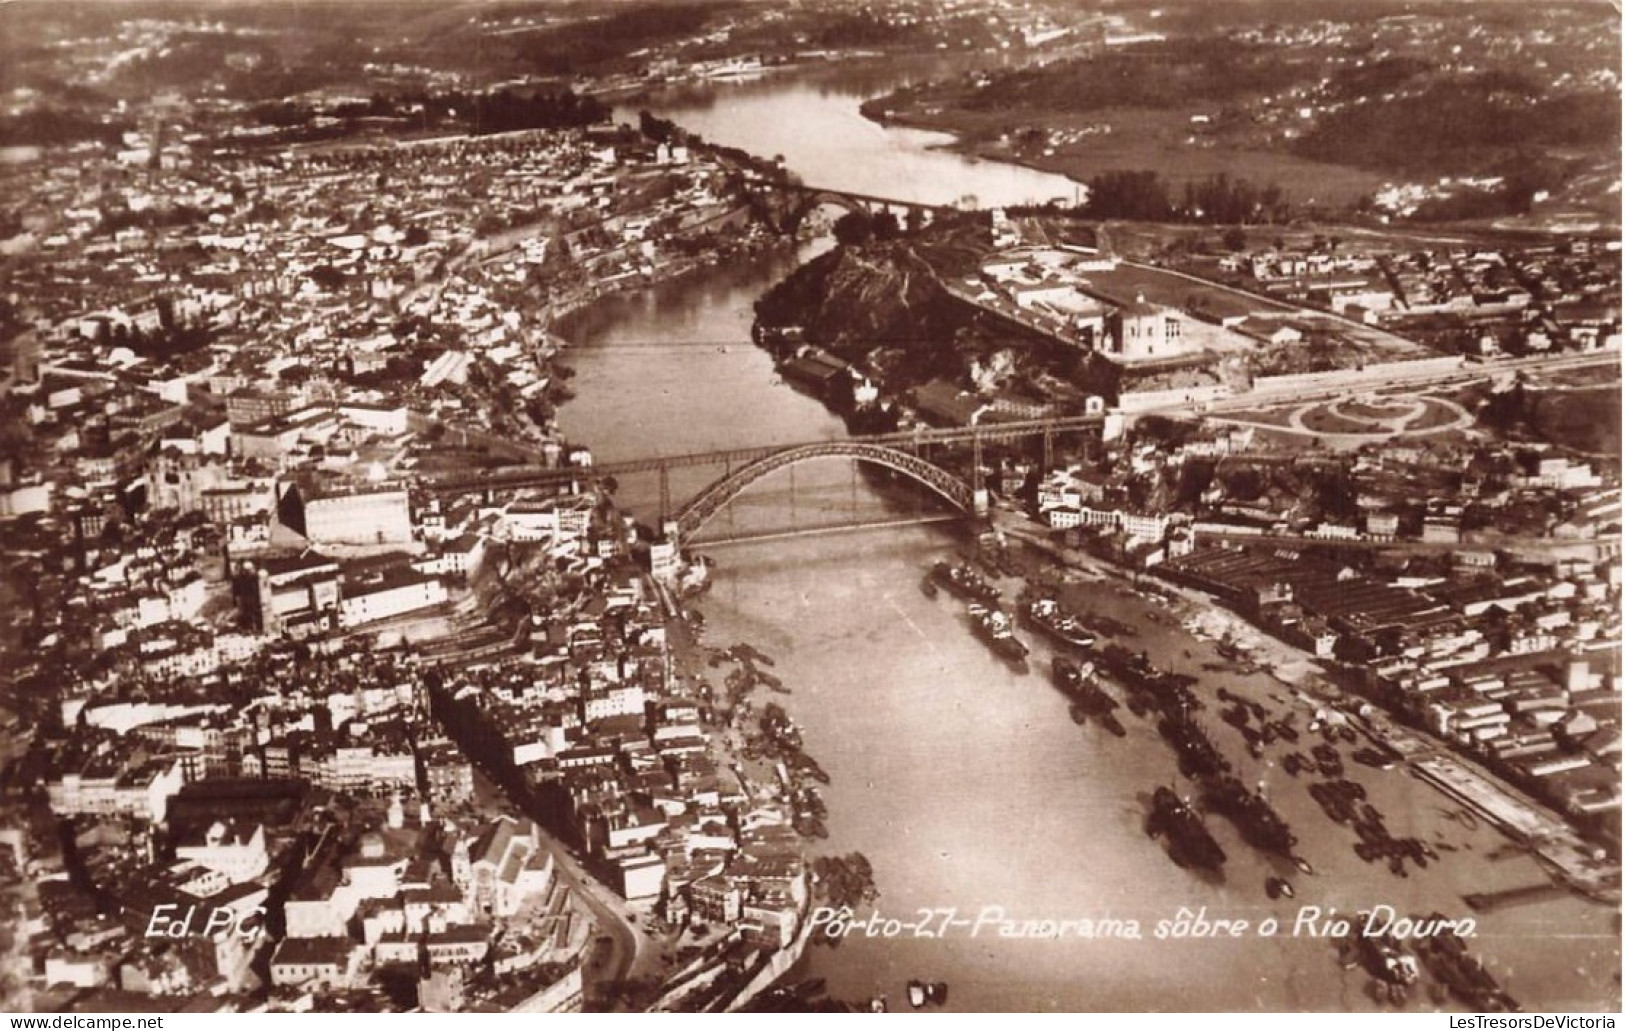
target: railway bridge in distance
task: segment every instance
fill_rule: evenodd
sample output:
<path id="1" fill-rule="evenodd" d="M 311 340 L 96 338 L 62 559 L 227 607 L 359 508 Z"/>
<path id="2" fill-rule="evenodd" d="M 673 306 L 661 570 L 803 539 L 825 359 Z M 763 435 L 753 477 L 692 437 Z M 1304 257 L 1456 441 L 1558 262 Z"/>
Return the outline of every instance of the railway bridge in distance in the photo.
<path id="1" fill-rule="evenodd" d="M 770 225 L 784 235 L 794 235 L 808 215 L 818 207 L 829 204 L 854 212 L 871 216 L 886 213 L 896 216 L 900 225 L 907 225 L 911 217 L 935 217 L 940 214 L 961 210 L 951 205 L 932 204 L 763 178 L 748 178 L 742 184 L 758 213 Z"/>

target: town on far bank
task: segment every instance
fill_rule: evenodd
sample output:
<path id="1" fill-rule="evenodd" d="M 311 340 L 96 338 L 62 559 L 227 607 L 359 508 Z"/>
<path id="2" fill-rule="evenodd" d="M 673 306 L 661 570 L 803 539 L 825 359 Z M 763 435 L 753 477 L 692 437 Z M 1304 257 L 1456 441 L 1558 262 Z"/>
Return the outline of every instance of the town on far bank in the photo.
<path id="1" fill-rule="evenodd" d="M 1063 629 L 1056 584 L 1115 580 L 1219 642 L 1228 659 L 1279 674 L 1324 741 L 1291 752 L 1328 819 L 1356 829 L 1355 852 L 1402 875 L 1428 853 L 1356 805 L 1337 751 L 1359 728 L 1368 765 L 1406 768 L 1540 857 L 1557 890 L 1617 901 L 1620 888 L 1620 242 L 1598 234 L 1307 222 L 1222 225 L 1102 216 L 1099 197 L 1148 187 L 1140 173 L 1103 174 L 1066 201 L 1001 208 L 868 196 L 801 183 L 778 159 L 713 144 L 649 113 L 617 125 L 595 89 L 478 90 L 450 77 L 420 95 L 245 106 L 208 100 L 97 128 L 7 165 L 0 316 L 0 518 L 7 625 L 0 637 L 0 1005 L 19 1012 L 406 1012 L 730 1011 L 784 1004 L 782 980 L 819 942 L 813 912 L 876 902 L 869 859 L 828 849 L 827 772 L 805 744 L 772 657 L 745 643 L 708 640 L 696 608 L 718 561 L 672 507 L 634 506 L 621 479 L 734 460 L 663 454 L 608 464 L 559 427 L 574 375 L 564 322 L 599 299 L 786 248 L 826 219 L 835 242 L 760 298 L 751 341 L 773 356 L 775 374 L 842 416 L 856 446 L 947 496 L 968 485 L 964 558 L 923 576 L 952 590 L 1019 573 L 1025 617 Z M 1302 860 L 1267 802 L 1217 754 L 1194 712 L 1211 705 L 1260 752 L 1297 727 L 1165 673 L 1122 627 L 1094 613 L 1054 675 L 1093 721 L 1127 700 L 1153 719 L 1212 797 L 1281 859 Z M 1167 788 L 1150 822 L 1180 865 L 1217 865 L 1193 810 Z M 1449 986 L 1462 1006 L 1509 1005 L 1478 967 Z M 1012 636 L 992 587 L 973 625 L 1008 653 Z M 699 49 L 702 79 L 762 71 L 734 54 Z M 1194 188 L 1209 207 L 1240 204 L 1246 183 L 1217 177 Z M 1030 42 L 1058 29 L 1037 16 L 1006 30 Z M 1463 953 L 1429 955 L 1445 970 L 1469 970 Z"/>

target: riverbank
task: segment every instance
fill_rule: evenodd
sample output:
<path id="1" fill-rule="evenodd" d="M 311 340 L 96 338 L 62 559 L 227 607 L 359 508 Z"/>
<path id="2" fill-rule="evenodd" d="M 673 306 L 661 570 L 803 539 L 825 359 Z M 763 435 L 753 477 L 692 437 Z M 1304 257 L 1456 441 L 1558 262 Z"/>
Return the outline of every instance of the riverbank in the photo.
<path id="1" fill-rule="evenodd" d="M 742 938 L 737 925 L 688 940 L 686 931 L 677 939 L 700 955 L 671 973 L 655 1010 L 687 1009 L 695 993 L 707 999 L 703 1010 L 735 1011 L 746 1007 L 776 984 L 799 963 L 812 936 L 811 907 L 825 900 L 825 889 L 811 874 L 814 865 L 806 844 L 827 835 L 821 820 L 828 814 L 813 782 L 828 784 L 830 778 L 802 746 L 800 731 L 775 702 L 757 705 L 753 693 L 760 687 L 786 696 L 792 690 L 768 670 L 775 660 L 747 642 L 718 647 L 704 643 L 703 616 L 687 605 L 704 591 L 677 593 L 656 584 L 665 618 L 666 644 L 675 683 L 673 696 L 698 701 L 709 750 L 719 769 L 729 769 L 744 796 L 751 823 L 761 826 L 775 814 L 787 819 L 801 843 L 799 854 L 807 869 L 810 883 L 793 937 L 780 948 L 764 949 L 744 985 L 731 988 L 725 962 Z M 720 691 L 711 681 L 718 669 L 733 663 Z"/>
<path id="2" fill-rule="evenodd" d="M 1063 177 L 1082 186 L 1104 172 L 1156 169 L 1174 189 L 1221 174 L 1258 183 L 1275 183 L 1296 203 L 1330 209 L 1349 208 L 1385 183 L 1385 177 L 1362 169 L 1308 160 L 1290 154 L 1233 147 L 1191 134 L 1189 124 L 1169 117 L 1166 113 L 1135 110 L 1108 110 L 1086 116 L 1063 116 L 1036 112 L 1028 117 L 1065 141 L 1059 146 L 1024 146 L 1020 131 L 1011 133 L 1013 113 L 1003 110 L 983 115 L 933 105 L 930 114 L 888 106 L 889 95 L 868 100 L 860 108 L 864 116 L 880 126 L 947 134 L 953 138 L 938 148 L 973 159 L 1008 164 Z M 1039 132 L 1027 125 L 1018 129 Z"/>
<path id="3" fill-rule="evenodd" d="M 1113 634 L 1133 651 L 1146 651 L 1158 667 L 1190 675 L 1199 704 L 1225 698 L 1279 725 L 1307 716 L 1308 726 L 1338 729 L 1333 739 L 1359 745 L 1362 738 L 1378 748 L 1354 748 L 1355 765 L 1336 775 L 1349 790 L 1370 791 L 1366 814 L 1381 823 L 1384 806 L 1401 835 L 1454 875 L 1458 900 L 1485 925 L 1503 897 L 1514 904 L 1552 906 L 1551 913 L 1582 906 L 1598 921 L 1618 902 L 1617 881 L 1607 886 L 1578 867 L 1594 867 L 1574 834 L 1561 821 L 1468 762 L 1344 694 L 1324 677 L 1327 672 L 1313 656 L 1263 633 L 1201 593 L 1141 577 L 1087 553 L 1052 546 L 1043 535 L 1026 534 L 1007 524 L 1003 532 L 1041 549 L 1055 565 L 1021 581 L 1053 595 L 1075 611 L 1098 613 L 1104 603 L 1133 625 Z M 1279 769 L 1279 738 L 1273 747 L 1235 756 L 1240 781 L 1264 788 Z M 1508 932 L 1481 928 L 1486 960 L 1504 981 L 1520 958 L 1529 963 L 1528 953 L 1494 939 Z M 1414 802 L 1399 810 L 1384 802 L 1408 779 L 1437 794 L 1434 817 L 1421 818 Z M 1316 876 L 1302 881 L 1292 874 L 1300 898 L 1313 900 L 1346 861 L 1312 852 Z M 1305 825 L 1297 793 L 1278 781 L 1268 791 L 1277 807 L 1300 829 Z M 1501 865 L 1514 855 L 1533 860 L 1521 884 L 1483 866 L 1486 859 Z M 1373 766 L 1360 755 L 1396 755 L 1395 763 Z M 1421 861 L 1412 876 L 1440 877 Z M 1317 846 L 1326 844 L 1322 833 L 1299 832 Z M 1430 986 L 1435 1006 L 1442 1001 L 1443 982 Z M 1548 875 L 1560 885 L 1555 891 L 1538 889 Z M 1527 979 L 1512 994 L 1528 1001 Z M 1567 976 L 1586 974 L 1583 966 L 1565 972 Z M 1320 823 L 1325 815 L 1315 811 L 1307 819 Z M 1456 836 L 1470 828 L 1476 841 Z M 1499 887 L 1480 892 L 1486 879 Z M 1287 690 L 1269 689 L 1270 680 Z"/>
<path id="4" fill-rule="evenodd" d="M 882 128 L 903 129 L 942 134 L 951 137 L 946 141 L 933 145 L 931 149 L 972 159 L 997 162 L 1048 174 L 1062 176 L 1078 186 L 1086 186 L 1093 169 L 1071 162 L 1050 157 L 1026 155 L 996 146 L 984 136 L 988 129 L 977 120 L 966 117 L 953 117 L 946 113 L 927 116 L 885 109 L 882 97 L 867 100 L 858 108 L 864 117 Z M 1075 202 L 1082 201 L 1082 197 L 1074 197 Z"/>
<path id="5" fill-rule="evenodd" d="M 1206 643 L 1221 642 L 1289 689 L 1304 711 L 1320 717 L 1332 712 L 1358 729 L 1369 740 L 1396 757 L 1443 798 L 1460 804 L 1512 841 L 1527 848 L 1562 885 L 1595 901 L 1616 905 L 1620 898 L 1617 866 L 1594 863 L 1592 850 L 1561 818 L 1441 744 L 1397 723 L 1372 705 L 1348 696 L 1331 682 L 1328 669 L 1312 654 L 1271 636 L 1199 591 L 1158 579 L 1150 589 L 1126 588 L 1121 578 L 1132 575 L 1086 552 L 1056 547 L 1041 532 L 1008 521 L 1003 532 L 1040 549 L 1068 567 L 1102 579 L 1087 584 L 1065 583 L 1057 591 L 1064 602 L 1084 609 L 1098 600 L 1102 581 L 1117 580 L 1116 591 L 1129 590 L 1155 606 L 1166 609 L 1182 628 Z"/>
<path id="6" fill-rule="evenodd" d="M 763 254 L 791 246 L 779 237 L 758 233 L 735 240 L 733 248 L 710 251 L 700 255 L 675 259 L 652 266 L 649 272 L 595 280 L 549 302 L 543 317 L 542 332 L 558 351 L 568 350 L 575 344 L 566 336 L 554 331 L 555 325 L 612 296 L 677 282 L 701 272 L 731 263 L 753 259 Z"/>

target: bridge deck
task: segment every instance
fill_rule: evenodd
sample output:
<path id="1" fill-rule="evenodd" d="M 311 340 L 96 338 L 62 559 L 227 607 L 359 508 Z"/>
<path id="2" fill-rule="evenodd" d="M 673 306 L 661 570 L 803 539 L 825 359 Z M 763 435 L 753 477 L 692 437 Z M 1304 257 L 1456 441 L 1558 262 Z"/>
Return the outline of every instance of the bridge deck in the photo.
<path id="1" fill-rule="evenodd" d="M 539 466 L 522 466 L 501 470 L 452 475 L 425 482 L 426 488 L 434 492 L 447 493 L 565 484 L 578 478 L 620 476 L 682 468 L 725 465 L 742 466 L 781 452 L 828 443 L 871 444 L 906 449 L 930 445 L 964 443 L 979 439 L 983 443 L 1004 441 L 1052 433 L 1097 429 L 1103 420 L 1101 416 L 1074 416 L 1054 419 L 998 422 L 968 428 L 922 429 L 887 434 L 863 436 L 633 459 L 599 464 L 589 467 L 550 468 Z"/>
<path id="2" fill-rule="evenodd" d="M 753 186 L 802 195 L 827 195 L 847 198 L 866 203 L 924 210 L 936 212 L 958 210 L 953 205 L 924 202 L 859 193 L 853 191 L 813 186 L 798 183 L 761 179 L 744 179 L 744 185 Z"/>
<path id="3" fill-rule="evenodd" d="M 705 548 L 765 542 L 804 537 L 828 535 L 960 521 L 967 518 L 966 513 L 951 512 L 823 525 L 798 528 L 730 533 L 714 536 L 702 534 L 687 542 L 696 548 Z"/>

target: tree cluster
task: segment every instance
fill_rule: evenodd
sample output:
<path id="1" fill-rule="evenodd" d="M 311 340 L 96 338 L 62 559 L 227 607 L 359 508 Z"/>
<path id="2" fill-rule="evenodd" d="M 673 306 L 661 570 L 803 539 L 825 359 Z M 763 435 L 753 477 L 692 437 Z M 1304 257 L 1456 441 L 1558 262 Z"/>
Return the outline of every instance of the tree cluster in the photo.
<path id="1" fill-rule="evenodd" d="M 196 224 L 204 221 L 205 215 L 200 209 L 186 205 L 169 205 L 136 211 L 124 207 L 104 209 L 99 212 L 99 220 L 96 230 L 97 234 L 110 234 L 131 228 L 152 229 Z"/>
<path id="2" fill-rule="evenodd" d="M 861 852 L 853 852 L 843 856 L 821 856 L 814 859 L 812 866 L 820 893 L 830 906 L 837 908 L 846 906 L 855 910 L 877 899 L 879 895 L 870 861 Z"/>
<path id="3" fill-rule="evenodd" d="M 1541 191 L 1554 191 L 1562 186 L 1569 173 L 1569 166 L 1520 150 L 1505 162 L 1509 169 L 1501 183 L 1489 189 L 1465 190 L 1446 197 L 1428 199 L 1411 215 L 1412 221 L 1456 221 L 1528 214 Z"/>
<path id="4" fill-rule="evenodd" d="M 38 108 L 26 112 L 0 117 L 0 146 L 58 146 L 86 140 L 95 140 L 110 145 L 118 144 L 124 132 L 131 128 L 130 123 L 122 121 L 103 122 L 76 112 L 53 108 Z"/>
<path id="5" fill-rule="evenodd" d="M 1315 159 L 1415 174 L 1480 173 L 1488 169 L 1544 164 L 1541 155 L 1553 147 L 1619 147 L 1622 102 L 1617 91 L 1606 93 L 1579 92 L 1548 96 L 1521 76 L 1492 72 L 1470 77 L 1438 81 L 1424 89 L 1380 104 L 1350 105 L 1324 115 L 1295 148 L 1302 155 Z"/>
<path id="6" fill-rule="evenodd" d="M 639 129 L 642 135 L 657 143 L 669 143 L 683 138 L 684 131 L 674 121 L 653 115 L 648 109 L 640 109 L 639 114 Z"/>
<path id="7" fill-rule="evenodd" d="M 852 211 L 842 215 L 833 225 L 832 232 L 837 242 L 844 246 L 860 245 L 873 241 L 886 241 L 895 239 L 902 234 L 902 227 L 897 218 L 888 211 L 872 215 L 866 212 Z"/>
<path id="8" fill-rule="evenodd" d="M 974 110 L 1033 110 L 1080 112 L 1122 107 L 1163 109 L 1183 106 L 1196 96 L 1216 103 L 1256 93 L 1273 93 L 1315 76 L 1319 69 L 1286 61 L 1266 47 L 1246 47 L 1225 36 L 1213 35 L 1117 49 L 1093 56 L 1005 74 L 965 96 L 964 103 Z"/>
<path id="9" fill-rule="evenodd" d="M 477 95 L 474 100 L 476 130 L 480 132 L 503 132 L 532 129 L 579 128 L 608 121 L 611 109 L 595 97 L 578 95 L 568 88 L 549 92 L 539 92 L 526 96 L 508 89 Z"/>
<path id="10" fill-rule="evenodd" d="M 703 0 L 699 2 L 646 2 L 632 5 L 599 18 L 587 18 L 567 23 L 528 39 L 519 52 L 519 57 L 539 70 L 556 74 L 571 73 L 627 58 L 636 51 L 664 41 L 694 35 L 717 13 L 729 9 L 733 4 Z"/>
<path id="11" fill-rule="evenodd" d="M 1527 425 L 1532 409 L 1524 381 L 1520 376 L 1510 389 L 1491 393 L 1477 413 L 1479 421 L 1504 436 L 1513 436 Z"/>
<path id="12" fill-rule="evenodd" d="M 893 22 L 865 11 L 831 16 L 813 35 L 814 42 L 821 48 L 837 49 L 841 48 L 886 46 L 908 41 L 917 31 L 912 25 Z"/>
<path id="13" fill-rule="evenodd" d="M 1187 183 L 1184 190 L 1183 215 L 1194 221 L 1221 224 L 1239 224 L 1278 220 L 1285 207 L 1282 190 L 1273 183 L 1258 188 L 1244 178 L 1232 179 L 1222 172 L 1201 181 Z"/>
<path id="14" fill-rule="evenodd" d="M 1200 181 L 1186 184 L 1181 202 L 1175 203 L 1168 185 L 1154 170 L 1116 170 L 1094 176 L 1089 183 L 1089 199 L 1076 213 L 1088 218 L 1145 221 L 1175 221 L 1234 225 L 1281 221 L 1289 217 L 1290 209 L 1282 191 L 1275 183 L 1259 186 L 1242 177 L 1233 178 L 1222 172 Z"/>
<path id="15" fill-rule="evenodd" d="M 201 348 L 207 344 L 212 336 L 210 329 L 205 323 L 164 326 L 151 332 L 121 323 L 114 323 L 110 329 L 108 340 L 111 347 L 126 347 L 136 354 L 153 358 L 160 361 Z"/>
<path id="16" fill-rule="evenodd" d="M 611 109 L 595 97 L 578 95 L 568 87 L 554 90 L 519 91 L 509 88 L 473 94 L 455 90 L 440 94 L 421 92 L 392 96 L 376 93 L 367 101 L 346 102 L 327 110 L 304 103 L 288 101 L 259 104 L 253 110 L 254 118 L 262 124 L 288 128 L 306 127 L 318 114 L 349 120 L 366 117 L 389 118 L 410 115 L 428 125 L 449 121 L 470 123 L 476 134 L 509 132 L 522 130 L 579 128 L 608 121 Z"/>

